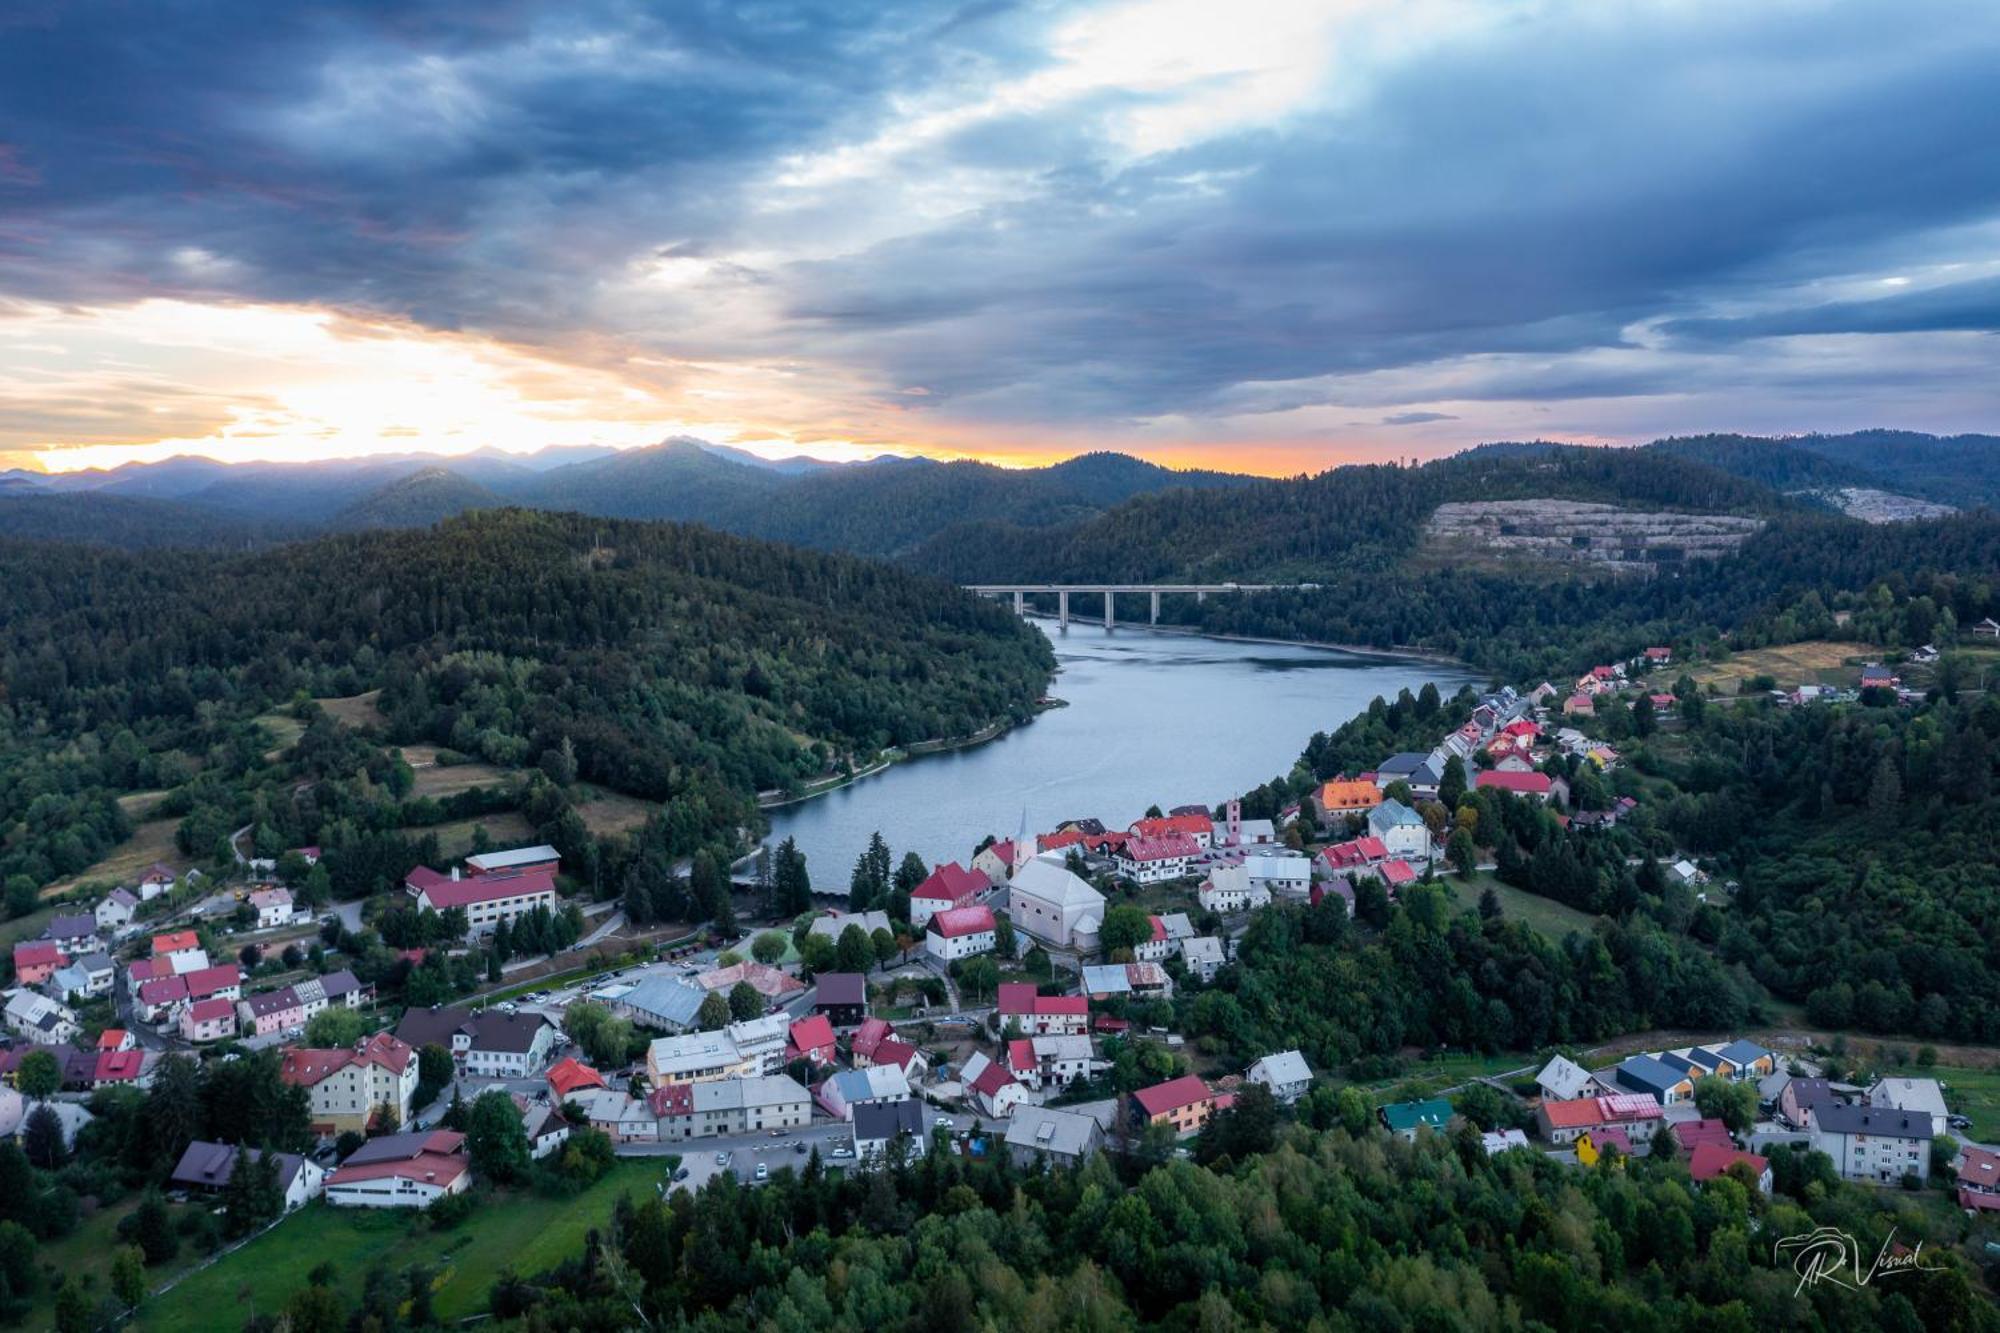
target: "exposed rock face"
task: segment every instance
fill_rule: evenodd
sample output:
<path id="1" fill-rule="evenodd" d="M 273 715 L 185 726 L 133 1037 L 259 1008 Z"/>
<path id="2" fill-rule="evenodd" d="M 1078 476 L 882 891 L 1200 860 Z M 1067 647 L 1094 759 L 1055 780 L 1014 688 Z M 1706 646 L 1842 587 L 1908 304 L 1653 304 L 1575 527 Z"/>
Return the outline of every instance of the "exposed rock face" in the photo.
<path id="1" fill-rule="evenodd" d="M 1870 523 L 1891 523 L 1943 517 L 1958 511 L 1954 507 L 1872 488 L 1856 487 L 1841 487 L 1826 496 L 1845 514 Z"/>
<path id="2" fill-rule="evenodd" d="M 1651 574 L 1662 565 L 1693 559 L 1712 559 L 1730 553 L 1762 526 L 1762 520 L 1731 515 L 1636 511 L 1605 504 L 1550 499 L 1445 503 L 1434 512 L 1426 530 L 1432 543 L 1444 548 L 1599 567 L 1620 573 Z"/>

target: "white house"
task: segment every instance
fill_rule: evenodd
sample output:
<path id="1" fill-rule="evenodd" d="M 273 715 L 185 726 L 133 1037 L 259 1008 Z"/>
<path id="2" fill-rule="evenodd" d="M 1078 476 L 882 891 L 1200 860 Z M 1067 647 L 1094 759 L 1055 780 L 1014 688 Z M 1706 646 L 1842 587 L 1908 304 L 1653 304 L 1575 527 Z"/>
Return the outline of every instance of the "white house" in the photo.
<path id="1" fill-rule="evenodd" d="M 929 1142 L 925 1130 L 922 1104 L 913 1096 L 897 1102 L 869 1104 L 856 1108 L 852 1123 L 851 1138 L 858 1165 L 887 1155 L 892 1144 L 901 1139 L 910 1157 L 921 1157 L 927 1150 Z"/>
<path id="2" fill-rule="evenodd" d="M 1201 936 L 1182 941 L 1181 950 L 1183 961 L 1189 973 L 1205 984 L 1212 982 L 1216 974 L 1227 962 L 1225 948 L 1222 939 L 1214 936 Z"/>
<path id="3" fill-rule="evenodd" d="M 936 913 L 971 906 L 993 886 L 984 874 L 967 869 L 954 860 L 938 866 L 910 894 L 910 924 L 922 928 Z"/>
<path id="4" fill-rule="evenodd" d="M 948 962 L 992 951 L 996 943 L 996 921 L 991 909 L 983 904 L 937 912 L 930 918 L 925 937 L 925 947 L 928 954 Z"/>
<path id="5" fill-rule="evenodd" d="M 817 1096 L 820 1105 L 835 1119 L 851 1122 L 856 1106 L 896 1102 L 907 1098 L 912 1094 L 902 1068 L 889 1064 L 873 1064 L 863 1069 L 843 1071 L 831 1076 L 818 1087 Z"/>
<path id="6" fill-rule="evenodd" d="M 1005 1118 L 1028 1102 L 1028 1090 L 1002 1065 L 981 1052 L 969 1057 L 961 1071 L 961 1081 L 966 1092 L 983 1114 L 991 1118 Z"/>
<path id="7" fill-rule="evenodd" d="M 255 1163 L 262 1155 L 260 1149 L 198 1140 L 187 1145 L 173 1171 L 169 1183 L 180 1188 L 215 1193 L 224 1189 L 231 1179 L 240 1153 L 244 1160 Z M 309 1158 L 290 1153 L 276 1153 L 275 1157 L 279 1186 L 283 1196 L 284 1212 L 294 1211 L 322 1193 L 326 1171 Z"/>
<path id="8" fill-rule="evenodd" d="M 1016 871 L 1008 886 L 1009 915 L 1012 925 L 1045 944 L 1086 954 L 1096 952 L 1105 906 L 1103 895 L 1065 868 L 1061 853 L 1050 853 L 1030 859 Z"/>
<path id="9" fill-rule="evenodd" d="M 255 891 L 249 895 L 248 902 L 257 914 L 257 928 L 262 929 L 272 928 L 286 924 L 291 920 L 294 908 L 292 894 L 288 889 L 280 887 Z"/>
<path id="10" fill-rule="evenodd" d="M 1942 1088 L 1937 1080 L 1928 1078 L 1896 1078 L 1883 1078 L 1867 1090 L 1865 1101 L 1868 1106 L 1893 1109 L 1929 1116 L 1934 1137 L 1945 1135 L 1948 1127 L 1949 1115 Z"/>
<path id="11" fill-rule="evenodd" d="M 349 1156 L 326 1180 L 324 1192 L 328 1203 L 337 1206 L 425 1208 L 445 1196 L 465 1192 L 472 1180 L 462 1134 L 447 1129 L 382 1136 L 369 1141 Z"/>
<path id="12" fill-rule="evenodd" d="M 128 890 L 121 887 L 114 889 L 96 905 L 93 913 L 98 929 L 108 936 L 131 925 L 140 901 Z"/>
<path id="13" fill-rule="evenodd" d="M 1203 910 L 1226 914 L 1267 906 L 1272 901 L 1269 891 L 1253 883 L 1247 865 L 1241 864 L 1214 866 L 1196 895 Z"/>
<path id="14" fill-rule="evenodd" d="M 546 869 L 460 878 L 455 870 L 448 876 L 421 866 L 411 871 L 404 884 L 419 908 L 441 913 L 457 907 L 466 912 L 468 938 L 492 932 L 503 921 L 512 921 L 539 907 L 554 912 L 559 905 L 552 872 Z"/>
<path id="15" fill-rule="evenodd" d="M 1431 834 L 1422 817 L 1409 807 L 1396 800 L 1386 800 L 1369 812 L 1367 823 L 1370 836 L 1380 840 L 1392 858 L 1427 860 L 1431 858 Z"/>
<path id="16" fill-rule="evenodd" d="M 1140 885 L 1169 881 L 1186 876 L 1191 861 L 1200 854 L 1201 848 L 1194 838 L 1184 833 L 1169 833 L 1154 837 L 1133 836 L 1114 850 L 1113 859 L 1119 875 Z"/>
<path id="17" fill-rule="evenodd" d="M 1312 1074 L 1302 1054 L 1295 1049 L 1264 1056 L 1251 1065 L 1246 1075 L 1247 1081 L 1268 1087 L 1274 1099 L 1281 1103 L 1288 1104 L 1295 1102 L 1310 1088 Z"/>
<path id="18" fill-rule="evenodd" d="M 46 996 L 27 989 L 13 991 L 5 1006 L 5 1022 L 10 1029 L 31 1043 L 46 1045 L 59 1045 L 71 1041 L 81 1030 L 74 1014 L 64 1005 Z"/>
<path id="19" fill-rule="evenodd" d="M 162 894 L 171 892 L 175 888 L 176 880 L 175 872 L 161 863 L 155 863 L 142 877 L 138 884 L 138 894 L 140 901 L 148 901 Z"/>
<path id="20" fill-rule="evenodd" d="M 1311 885 L 1311 860 L 1303 855 L 1253 854 L 1246 857 L 1244 863 L 1252 889 L 1261 889 L 1272 898 L 1303 902 L 1309 897 Z"/>
<path id="21" fill-rule="evenodd" d="M 1595 1094 L 1599 1086 L 1591 1072 L 1563 1056 L 1557 1054 L 1548 1062 L 1537 1076 L 1536 1083 L 1543 1097 L 1552 1100 L 1564 1101 Z"/>
<path id="22" fill-rule="evenodd" d="M 1929 1114 L 1884 1107 L 1824 1103 L 1813 1106 L 1806 1115 L 1813 1148 L 1830 1156 L 1837 1171 L 1847 1179 L 1877 1184 L 1897 1184 L 1907 1175 L 1928 1179 L 1933 1133 Z"/>

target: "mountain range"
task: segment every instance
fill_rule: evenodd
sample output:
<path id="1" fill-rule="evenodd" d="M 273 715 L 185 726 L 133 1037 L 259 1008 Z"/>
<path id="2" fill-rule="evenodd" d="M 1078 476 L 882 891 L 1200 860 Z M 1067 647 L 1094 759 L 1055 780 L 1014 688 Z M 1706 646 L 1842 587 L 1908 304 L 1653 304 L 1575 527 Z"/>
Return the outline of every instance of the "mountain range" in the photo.
<path id="1" fill-rule="evenodd" d="M 1873 430 L 1846 435 L 1675 437 L 1633 449 L 1585 449 L 1536 441 L 1482 445 L 1420 467 L 1349 465 L 1309 477 L 1269 480 L 1214 471 L 1176 471 L 1115 452 L 1088 453 L 1039 469 L 888 456 L 842 465 L 803 457 L 777 460 L 684 437 L 633 450 L 565 446 L 521 456 L 490 449 L 451 457 L 424 454 L 304 463 L 225 464 L 196 456 L 69 474 L 0 473 L 0 535 L 92 541 L 113 546 L 247 546 L 335 531 L 426 526 L 461 512 L 510 506 L 579 512 L 606 518 L 682 520 L 795 545 L 884 557 L 962 578 L 1057 577 L 1088 568 L 1094 577 L 1317 575 L 1334 565 L 1391 558 L 1439 502 L 1549 493 L 1563 498 L 1748 512 L 1800 509 L 1858 513 L 1854 495 L 1962 506 L 2000 504 L 2000 437 Z M 1237 493 L 1234 503 L 1214 502 L 1223 488 Z"/>

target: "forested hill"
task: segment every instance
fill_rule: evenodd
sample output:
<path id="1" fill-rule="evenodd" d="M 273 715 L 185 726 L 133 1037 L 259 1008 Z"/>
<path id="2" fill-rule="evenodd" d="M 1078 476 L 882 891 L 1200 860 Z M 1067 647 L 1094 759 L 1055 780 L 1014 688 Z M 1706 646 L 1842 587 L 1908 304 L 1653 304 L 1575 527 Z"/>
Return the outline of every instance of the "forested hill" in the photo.
<path id="1" fill-rule="evenodd" d="M 650 800 L 670 802 L 691 833 L 722 843 L 754 820 L 753 793 L 818 775 L 840 756 L 910 741 L 967 734 L 998 719 L 1026 716 L 1054 664 L 1045 638 L 1001 609 L 931 579 L 855 558 L 806 552 L 687 527 L 500 509 L 468 515 L 423 532 L 377 532 L 321 539 L 241 557 L 161 550 L 137 556 L 82 546 L 0 542 L 0 669 L 10 762 L 25 769 L 91 733 L 131 765 L 132 752 L 196 751 L 213 717 L 246 716 L 303 695 L 340 696 L 380 687 L 393 740 L 428 739 L 501 764 L 525 763 L 568 741 L 584 778 Z M 69 792 L 116 780 L 79 770 L 56 783 Z M 23 801 L 41 786 L 13 782 Z"/>
<path id="2" fill-rule="evenodd" d="M 1554 498 L 1654 509 L 1772 515 L 1798 507 L 1766 486 L 1695 463 L 1646 450 L 1549 447 L 1533 449 L 1479 450 L 1417 467 L 1346 466 L 1311 477 L 1266 482 L 1223 496 L 1185 489 L 1137 497 L 1091 520 L 1054 532 L 998 522 L 949 529 L 925 545 L 910 562 L 964 581 L 1198 578 L 1214 581 L 1321 581 L 1356 572 L 1385 571 L 1400 564 L 1421 539 L 1423 525 L 1441 502 Z"/>

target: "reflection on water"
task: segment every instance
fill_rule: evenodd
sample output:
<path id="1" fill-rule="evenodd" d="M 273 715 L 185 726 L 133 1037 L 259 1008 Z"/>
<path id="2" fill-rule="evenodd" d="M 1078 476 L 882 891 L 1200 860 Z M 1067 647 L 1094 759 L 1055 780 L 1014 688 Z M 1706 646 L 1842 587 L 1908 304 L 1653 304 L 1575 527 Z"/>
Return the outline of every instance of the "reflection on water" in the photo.
<path id="1" fill-rule="evenodd" d="M 982 747 L 917 759 L 819 798 L 772 813 L 772 842 L 792 835 L 806 854 L 817 889 L 840 891 L 871 833 L 880 829 L 897 858 L 914 849 L 930 862 L 964 858 L 985 835 L 1012 836 L 1023 823 L 1032 834 L 1070 817 L 1095 816 L 1121 829 L 1151 806 L 1219 802 L 1287 772 L 1313 731 L 1330 730 L 1366 708 L 1371 699 L 1434 681 L 1447 695 L 1474 677 L 1439 664 L 1269 644 L 1241 644 L 1126 628 L 1113 631 L 1073 623 L 1065 634 L 1048 627 L 1062 669 L 1050 691 L 1068 704 Z"/>

